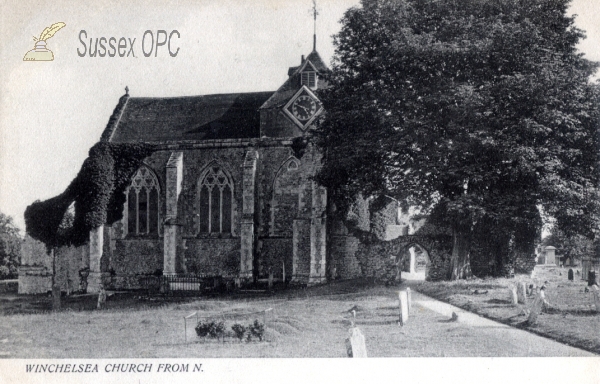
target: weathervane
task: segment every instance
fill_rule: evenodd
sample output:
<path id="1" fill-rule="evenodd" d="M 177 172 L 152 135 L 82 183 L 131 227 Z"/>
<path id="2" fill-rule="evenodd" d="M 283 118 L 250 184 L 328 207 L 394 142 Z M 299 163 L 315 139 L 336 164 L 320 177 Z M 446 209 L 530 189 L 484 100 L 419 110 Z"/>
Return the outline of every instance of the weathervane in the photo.
<path id="1" fill-rule="evenodd" d="M 314 20 L 314 25 L 313 44 L 313 51 L 316 51 L 316 21 L 318 13 L 316 4 L 316 0 L 312 0 L 313 4 L 313 10 L 312 8 Z"/>

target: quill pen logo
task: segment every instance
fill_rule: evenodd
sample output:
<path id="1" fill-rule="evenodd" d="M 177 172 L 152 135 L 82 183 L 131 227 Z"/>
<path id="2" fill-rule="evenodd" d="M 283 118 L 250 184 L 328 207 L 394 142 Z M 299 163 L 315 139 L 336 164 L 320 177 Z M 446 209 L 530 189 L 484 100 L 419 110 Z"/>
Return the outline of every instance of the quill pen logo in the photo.
<path id="1" fill-rule="evenodd" d="M 54 57 L 53 52 L 48 49 L 47 46 L 46 41 L 52 37 L 55 33 L 67 25 L 63 22 L 53 23 L 50 27 L 46 27 L 41 34 L 39 38 L 34 36 L 35 45 L 33 49 L 27 52 L 22 61 L 53 61 Z"/>

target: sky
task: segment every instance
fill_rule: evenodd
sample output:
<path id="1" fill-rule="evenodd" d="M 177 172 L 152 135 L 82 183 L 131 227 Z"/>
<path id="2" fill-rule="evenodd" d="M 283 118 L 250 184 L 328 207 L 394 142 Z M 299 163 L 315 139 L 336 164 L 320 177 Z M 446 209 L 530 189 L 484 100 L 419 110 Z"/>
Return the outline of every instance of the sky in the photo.
<path id="1" fill-rule="evenodd" d="M 36 199 L 44 200 L 63 192 L 77 173 L 90 148 L 97 142 L 126 85 L 132 97 L 164 97 L 241 92 L 274 91 L 286 80 L 288 67 L 299 65 L 301 55 L 308 55 L 312 49 L 313 24 L 311 0 L 196 0 L 184 1 L 132 0 L 128 1 L 98 0 L 93 2 L 5 0 L 0 3 L 0 211 L 13 217 L 17 226 L 24 230 L 23 212 Z M 346 9 L 358 4 L 359 0 L 317 0 L 317 49 L 327 64 L 335 53 L 331 37 L 340 30 L 339 21 Z M 590 59 L 600 61 L 600 10 L 593 0 L 574 0 L 570 12 L 578 15 L 576 25 L 587 32 L 588 38 L 578 47 Z M 135 57 L 90 57 L 80 41 L 82 37 L 88 46 L 90 38 L 136 39 L 132 46 Z M 62 21 L 67 24 L 46 42 L 55 60 L 43 62 L 24 62 L 25 53 L 34 48 L 33 36 L 39 36 L 44 28 Z M 176 57 L 170 56 L 167 45 L 158 47 L 146 58 L 159 29 L 171 34 L 171 52 L 178 50 Z"/>

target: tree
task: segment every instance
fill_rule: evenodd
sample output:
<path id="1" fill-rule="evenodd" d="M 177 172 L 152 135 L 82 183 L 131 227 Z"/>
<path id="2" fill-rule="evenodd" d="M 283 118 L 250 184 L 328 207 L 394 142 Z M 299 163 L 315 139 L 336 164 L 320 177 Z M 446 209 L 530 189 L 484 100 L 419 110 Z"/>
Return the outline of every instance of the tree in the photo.
<path id="1" fill-rule="evenodd" d="M 15 278 L 18 273 L 17 269 L 20 264 L 21 256 L 21 242 L 22 240 L 18 229 L 13 222 L 13 218 L 0 212 L 0 279 Z"/>
<path id="2" fill-rule="evenodd" d="M 544 238 L 541 242 L 541 246 L 545 247 L 548 246 L 554 246 L 557 250 L 557 254 L 564 258 L 564 260 L 569 259 L 573 261 L 577 260 L 581 263 L 582 257 L 594 255 L 595 249 L 593 241 L 586 237 L 581 235 L 566 236 L 561 230 L 556 227 L 553 227 L 550 235 Z"/>
<path id="3" fill-rule="evenodd" d="M 565 15 L 570 0 L 362 0 L 361 7 L 349 9 L 342 19 L 342 29 L 334 39 L 336 51 L 328 88 L 320 93 L 326 112 L 315 133 L 324 154 L 324 164 L 317 178 L 328 190 L 337 207 L 345 210 L 357 195 L 385 194 L 400 198 L 407 197 L 424 206 L 434 206 L 432 218 L 452 228 L 454 243 L 451 262 L 453 279 L 470 276 L 469 251 L 473 228 L 481 222 L 509 231 L 511 242 L 524 251 L 530 249 L 542 226 L 538 206 L 570 223 L 575 231 L 586 232 L 582 225 L 598 203 L 582 198 L 583 190 L 598 187 L 598 88 L 588 80 L 598 67 L 576 51 L 576 44 L 585 34 L 574 26 L 574 18 Z"/>

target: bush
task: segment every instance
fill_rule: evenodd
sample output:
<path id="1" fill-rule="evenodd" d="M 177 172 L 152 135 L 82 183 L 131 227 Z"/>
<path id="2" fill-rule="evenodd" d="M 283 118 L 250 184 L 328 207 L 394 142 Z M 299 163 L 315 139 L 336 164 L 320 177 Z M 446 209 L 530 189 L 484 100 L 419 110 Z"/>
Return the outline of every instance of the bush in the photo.
<path id="1" fill-rule="evenodd" d="M 208 336 L 210 328 L 210 324 L 212 323 L 203 323 L 201 320 L 194 329 L 199 337 L 204 337 Z"/>
<path id="2" fill-rule="evenodd" d="M 209 331 L 209 336 L 212 338 L 219 338 L 223 336 L 225 331 L 225 326 L 223 322 L 219 322 L 219 323 L 212 322 Z"/>
<path id="3" fill-rule="evenodd" d="M 247 327 L 244 326 L 240 324 L 236 323 L 231 328 L 235 334 L 236 337 L 241 341 L 242 341 L 247 331 Z"/>
<path id="4" fill-rule="evenodd" d="M 249 343 L 254 338 L 262 341 L 264 336 L 265 326 L 257 320 L 255 321 L 247 326 L 247 327 L 238 323 L 232 324 L 231 329 L 233 330 L 235 337 L 241 341 L 245 338 Z M 225 326 L 224 322 L 206 321 L 199 321 L 195 328 L 196 333 L 200 337 L 208 337 L 217 339 L 225 337 Z M 230 337 L 231 333 L 229 333 Z"/>
<path id="5" fill-rule="evenodd" d="M 223 336 L 225 331 L 225 326 L 223 322 L 219 322 L 217 323 L 213 321 L 208 322 L 204 322 L 200 321 L 195 328 L 196 333 L 200 337 L 204 337 L 219 338 Z"/>
<path id="6" fill-rule="evenodd" d="M 250 335 L 255 337 L 262 341 L 265 329 L 263 324 L 261 323 L 257 320 L 256 319 L 253 323 L 249 325 L 249 329 L 250 333 L 248 335 L 248 340 L 250 340 Z"/>

